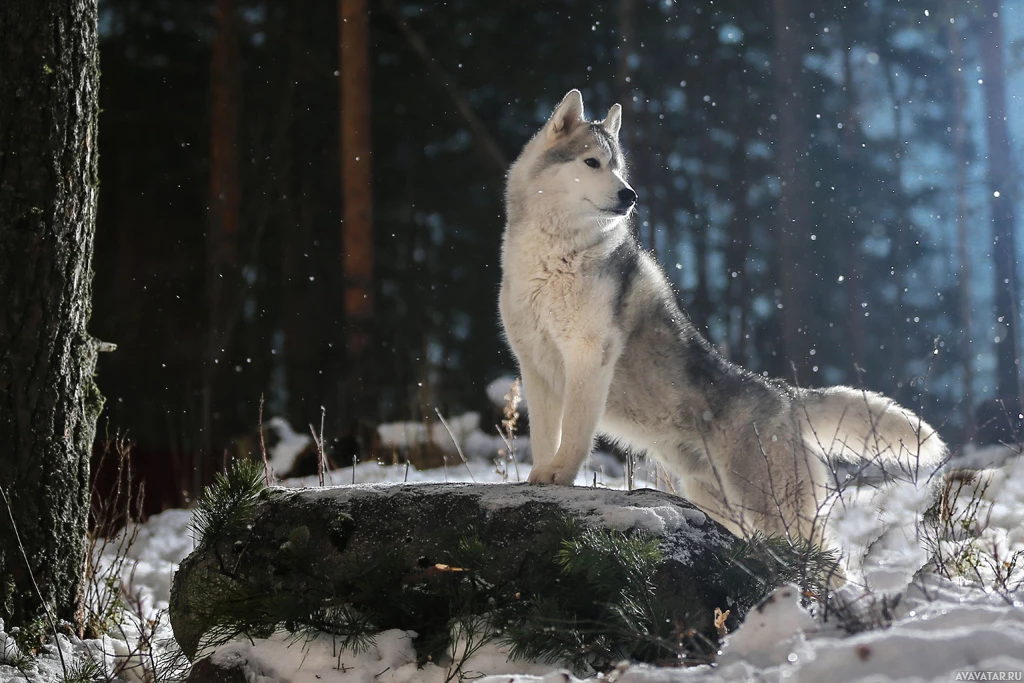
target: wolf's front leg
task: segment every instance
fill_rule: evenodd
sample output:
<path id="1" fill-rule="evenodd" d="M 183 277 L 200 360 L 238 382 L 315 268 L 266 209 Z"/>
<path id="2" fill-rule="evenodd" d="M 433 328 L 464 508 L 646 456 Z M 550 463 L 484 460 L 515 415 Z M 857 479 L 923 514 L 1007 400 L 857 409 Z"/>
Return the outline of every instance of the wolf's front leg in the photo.
<path id="1" fill-rule="evenodd" d="M 614 360 L 611 353 L 595 349 L 591 347 L 575 348 L 565 355 L 565 367 L 566 377 L 561 420 L 561 441 L 553 459 L 548 463 L 535 465 L 529 478 L 530 483 L 551 483 L 563 485 L 571 485 L 590 452 L 599 420 L 603 414 L 614 369 Z"/>
<path id="2" fill-rule="evenodd" d="M 550 463 L 554 456 L 560 442 L 560 423 L 562 411 L 562 399 L 542 376 L 523 362 L 521 369 L 529 419 L 530 443 L 534 468 Z"/>

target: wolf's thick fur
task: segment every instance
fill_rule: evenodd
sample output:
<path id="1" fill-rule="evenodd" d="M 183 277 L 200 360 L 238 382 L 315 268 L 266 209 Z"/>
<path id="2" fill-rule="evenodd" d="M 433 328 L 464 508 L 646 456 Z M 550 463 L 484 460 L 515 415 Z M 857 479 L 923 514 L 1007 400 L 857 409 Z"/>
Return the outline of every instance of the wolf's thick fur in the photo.
<path id="1" fill-rule="evenodd" d="M 498 305 L 508 340 L 519 362 L 530 413 L 534 465 L 530 482 L 571 485 L 590 450 L 597 431 L 630 449 L 653 456 L 680 480 L 684 495 L 737 533 L 795 534 L 821 540 L 819 509 L 828 495 L 829 472 L 824 459 L 875 459 L 912 468 L 940 461 L 946 448 L 935 430 L 915 415 L 879 394 L 845 387 L 805 389 L 762 378 L 726 361 L 697 331 L 678 306 L 667 279 L 653 259 L 639 248 L 626 223 L 636 197 L 627 183 L 618 137 L 622 109 L 614 104 L 604 121 L 586 122 L 580 92 L 569 92 L 540 132 L 531 139 L 510 169 L 506 191 L 507 219 L 502 252 L 503 277 Z"/>

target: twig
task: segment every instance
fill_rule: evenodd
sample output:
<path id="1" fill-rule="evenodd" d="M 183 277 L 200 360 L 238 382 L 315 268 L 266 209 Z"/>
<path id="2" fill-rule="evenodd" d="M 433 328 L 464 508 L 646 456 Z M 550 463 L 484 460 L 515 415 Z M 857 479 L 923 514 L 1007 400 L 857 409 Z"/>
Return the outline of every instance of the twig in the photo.
<path id="1" fill-rule="evenodd" d="M 470 468 L 461 448 L 452 431 L 442 415 L 438 408 L 435 407 L 435 411 L 441 423 L 446 429 L 454 444 L 458 454 L 466 466 L 471 479 L 475 484 L 475 478 Z"/>
<path id="2" fill-rule="evenodd" d="M 311 422 L 309 426 L 317 452 L 318 478 L 320 487 L 324 487 L 324 466 L 325 460 L 323 440 L 323 430 L 325 409 L 322 405 L 321 410 L 321 425 L 319 435 Z"/>
<path id="3" fill-rule="evenodd" d="M 326 467 L 326 455 L 324 445 L 324 432 L 325 414 L 326 410 L 324 406 L 321 406 L 320 440 L 320 444 L 318 450 L 318 470 L 319 486 L 324 487 L 324 474 Z"/>
<path id="4" fill-rule="evenodd" d="M 505 445 L 509 460 L 513 463 L 516 475 L 516 482 L 521 481 L 518 469 L 518 464 L 515 455 L 514 446 L 508 437 L 503 433 L 498 425 L 494 425 L 499 436 Z M 504 478 L 507 482 L 507 463 L 504 468 L 505 472 Z"/>
<path id="5" fill-rule="evenodd" d="M 265 480 L 267 487 L 271 487 L 271 479 L 263 431 L 263 417 L 264 395 L 261 391 L 259 406 L 258 424 L 259 432 L 259 437 L 261 453 L 264 466 L 265 476 Z"/>

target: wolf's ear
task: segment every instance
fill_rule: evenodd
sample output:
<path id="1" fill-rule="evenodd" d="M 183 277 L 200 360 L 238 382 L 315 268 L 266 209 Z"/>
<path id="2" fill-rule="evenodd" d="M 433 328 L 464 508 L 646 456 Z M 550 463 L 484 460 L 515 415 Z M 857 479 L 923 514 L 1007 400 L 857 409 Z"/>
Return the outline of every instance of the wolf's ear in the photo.
<path id="1" fill-rule="evenodd" d="M 546 126 L 548 137 L 553 138 L 571 133 L 584 120 L 583 103 L 582 96 L 579 90 L 573 89 L 566 94 L 551 116 Z"/>
<path id="2" fill-rule="evenodd" d="M 601 124 L 608 133 L 614 137 L 617 137 L 621 124 L 621 114 L 622 108 L 617 102 L 609 110 L 607 115 Z"/>

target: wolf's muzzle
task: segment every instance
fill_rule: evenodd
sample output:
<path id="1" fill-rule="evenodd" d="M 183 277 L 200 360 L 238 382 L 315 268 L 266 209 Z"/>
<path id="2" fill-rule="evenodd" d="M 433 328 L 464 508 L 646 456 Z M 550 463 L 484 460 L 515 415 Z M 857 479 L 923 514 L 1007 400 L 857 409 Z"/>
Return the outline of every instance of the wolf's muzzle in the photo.
<path id="1" fill-rule="evenodd" d="M 637 200 L 637 195 L 632 188 L 627 187 L 618 191 L 617 195 L 618 201 L 617 212 L 624 215 L 634 206 Z"/>

